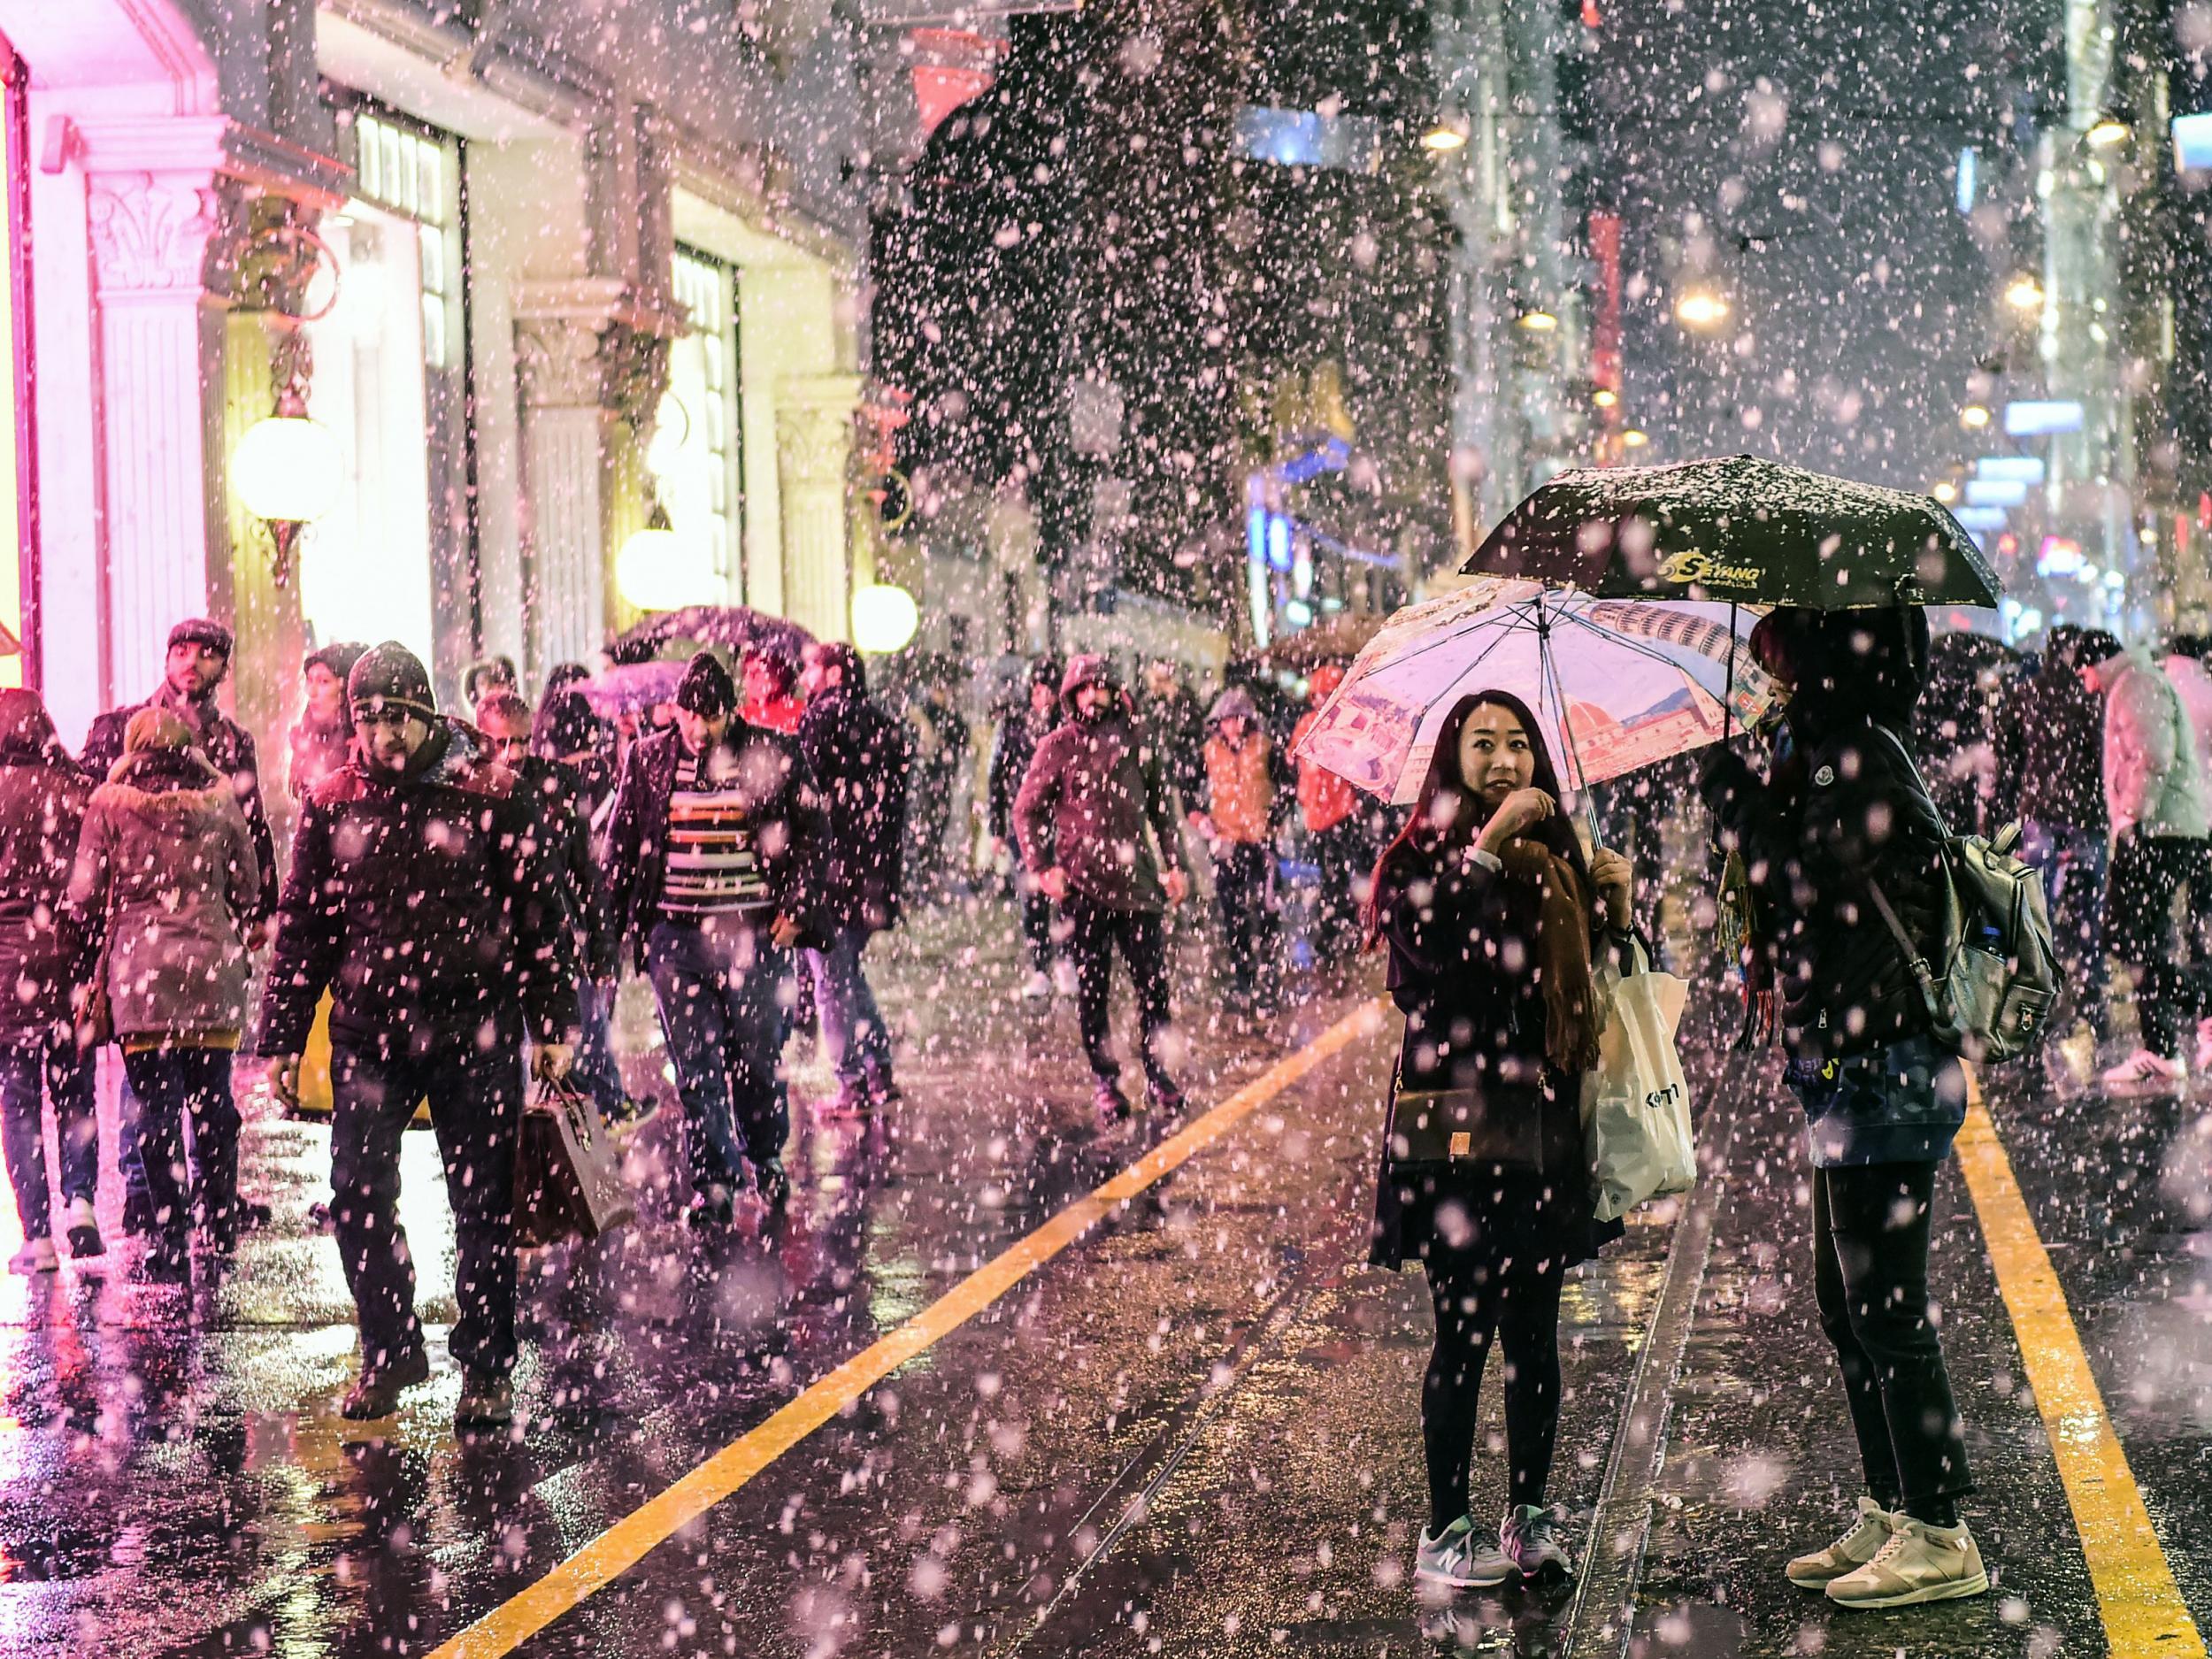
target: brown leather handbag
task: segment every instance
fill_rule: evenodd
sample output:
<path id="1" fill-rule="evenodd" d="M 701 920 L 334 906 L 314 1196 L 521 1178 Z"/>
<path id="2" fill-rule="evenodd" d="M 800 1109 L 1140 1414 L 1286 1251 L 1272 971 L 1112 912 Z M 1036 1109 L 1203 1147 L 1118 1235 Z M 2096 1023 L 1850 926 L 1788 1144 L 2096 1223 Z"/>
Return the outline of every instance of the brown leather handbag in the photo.
<path id="1" fill-rule="evenodd" d="M 1393 1164 L 1421 1164 L 1541 1171 L 1546 1164 L 1543 1114 L 1525 1095 L 1494 1100 L 1479 1088 L 1466 1087 L 1440 1090 L 1409 1090 L 1399 1087 L 1394 1078 L 1386 1141 Z"/>

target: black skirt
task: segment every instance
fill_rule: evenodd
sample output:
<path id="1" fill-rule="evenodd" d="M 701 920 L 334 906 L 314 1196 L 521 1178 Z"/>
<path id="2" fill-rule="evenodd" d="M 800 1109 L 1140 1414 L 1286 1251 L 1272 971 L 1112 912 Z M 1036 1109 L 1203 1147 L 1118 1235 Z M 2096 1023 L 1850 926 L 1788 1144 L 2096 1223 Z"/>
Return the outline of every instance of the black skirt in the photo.
<path id="1" fill-rule="evenodd" d="M 1438 1244 L 1454 1248 L 1470 1238 L 1508 1237 L 1525 1242 L 1531 1261 L 1561 1260 L 1568 1266 L 1593 1258 L 1603 1245 L 1624 1235 L 1623 1223 L 1595 1221 L 1579 1110 L 1581 1074 L 1548 1073 L 1541 1083 L 1488 1083 L 1484 1089 L 1494 1105 L 1542 1115 L 1543 1166 L 1504 1169 L 1464 1164 L 1394 1161 L 1386 1142 L 1381 1151 L 1369 1260 L 1374 1265 L 1395 1268 L 1424 1260 Z"/>

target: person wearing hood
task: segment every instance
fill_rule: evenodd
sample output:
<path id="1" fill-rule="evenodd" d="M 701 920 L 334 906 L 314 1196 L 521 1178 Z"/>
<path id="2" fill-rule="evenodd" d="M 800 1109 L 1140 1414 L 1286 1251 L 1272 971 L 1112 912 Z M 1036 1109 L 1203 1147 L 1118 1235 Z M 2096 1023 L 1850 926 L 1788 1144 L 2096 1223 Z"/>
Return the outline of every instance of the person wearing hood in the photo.
<path id="1" fill-rule="evenodd" d="M 2114 840 L 2105 910 L 2106 947 L 2135 972 L 2142 1040 L 2136 1052 L 2103 1073 L 2103 1085 L 2117 1093 L 2171 1090 L 2186 1084 L 2180 1032 L 2198 1015 L 2202 999 L 2201 972 L 2177 961 L 2172 912 L 2176 896 L 2186 889 L 2192 912 L 2202 908 L 2212 882 L 2212 805 L 2195 728 L 2181 691 L 2146 649 L 2139 647 L 2115 655 L 2096 666 L 2095 678 L 2106 698 L 2102 772 Z"/>
<path id="2" fill-rule="evenodd" d="M 816 641 L 805 648 L 801 674 L 808 699 L 797 735 L 804 763 L 823 798 L 826 832 L 821 863 L 820 931 L 803 953 L 820 1021 L 823 1045 L 839 1082 L 833 1110 L 851 1114 L 898 1101 L 889 1033 L 864 972 L 862 957 L 870 938 L 895 926 L 901 918 L 903 847 L 909 789 L 906 727 L 868 696 L 864 661 L 856 649 L 839 641 Z"/>
<path id="3" fill-rule="evenodd" d="M 304 700 L 300 716 L 288 733 L 288 794 L 296 802 L 303 802 L 317 786 L 351 760 L 354 733 L 347 697 L 347 678 L 354 664 L 368 648 L 360 642 L 334 642 L 308 654 L 302 664 Z"/>
<path id="4" fill-rule="evenodd" d="M 1025 703 L 1006 708 L 994 741 L 987 772 L 987 830 L 995 859 L 1006 854 L 1015 842 L 1014 802 L 1040 743 L 1059 724 L 1060 664 L 1050 657 L 1033 660 L 1025 679 Z M 1032 967 L 1021 994 L 1025 1000 L 1042 1001 L 1053 996 L 1056 978 L 1064 979 L 1063 994 L 1073 995 L 1073 964 L 1057 956 L 1052 904 L 1015 850 L 1014 879 L 1022 929 Z"/>
<path id="5" fill-rule="evenodd" d="M 1355 786 L 1300 753 L 1304 739 L 1317 722 L 1322 710 L 1342 684 L 1346 671 L 1337 664 L 1319 666 L 1310 677 L 1308 710 L 1301 715 L 1292 735 L 1291 752 L 1295 758 L 1297 803 L 1319 879 L 1317 949 L 1325 957 L 1343 958 L 1357 945 L 1363 895 L 1355 890 L 1367 880 L 1373 851 Z"/>
<path id="6" fill-rule="evenodd" d="M 259 1045 L 277 1100 L 296 1105 L 301 1057 L 320 995 L 331 992 L 333 1225 L 361 1325 L 361 1370 L 340 1409 L 355 1421 L 389 1416 L 403 1390 L 429 1378 L 429 1353 L 414 1304 L 414 1276 L 398 1210 L 402 1136 L 419 1103 L 427 1099 L 455 1218 L 457 1318 L 448 1345 L 462 1372 L 457 1427 L 494 1428 L 511 1421 L 517 1285 L 512 1209 L 516 1149 L 524 1103 L 526 1029 L 540 1076 L 557 1079 L 570 1070 L 578 1018 L 573 941 L 549 835 L 528 792 L 469 727 L 438 713 L 426 668 L 402 643 L 386 641 L 360 657 L 348 679 L 359 753 L 311 795 L 300 820 L 261 1010 Z"/>
<path id="7" fill-rule="evenodd" d="M 1189 801 L 1188 822 L 1210 850 L 1228 972 L 1230 1007 L 1246 1013 L 1272 1005 L 1278 995 L 1277 928 L 1273 836 L 1290 803 L 1284 788 L 1289 775 L 1248 692 L 1234 687 L 1217 695 L 1208 714 L 1200 794 Z"/>
<path id="8" fill-rule="evenodd" d="M 1823 1326 L 1837 1354 L 1867 1487 L 1851 1523 L 1832 1544 L 1788 1563 L 1789 1581 L 1849 1608 L 1882 1608 L 1986 1594 L 1989 1579 L 1957 1506 L 1973 1486 L 1926 1277 L 1935 1174 L 1964 1118 L 1967 1085 L 1958 1060 L 1937 1044 L 1908 952 L 1882 918 L 1886 903 L 1919 956 L 1935 953 L 1948 896 L 1944 824 L 1904 742 L 1927 664 L 1929 626 L 1920 608 L 1827 611 L 1778 606 L 1754 629 L 1750 649 L 1786 695 L 1771 764 L 1763 779 L 1730 747 L 1706 750 L 1700 787 L 1727 845 L 1749 873 L 1753 926 L 1743 964 L 1756 1010 L 1774 1004 L 1788 1082 L 1805 1110 L 1812 1173 L 1813 1281 Z"/>
<path id="9" fill-rule="evenodd" d="M 1545 1502 L 1562 1402 L 1557 1330 L 1565 1272 L 1624 1230 L 1594 1219 L 1579 1109 L 1582 1076 L 1596 1064 L 1601 1024 L 1596 965 L 1627 937 L 1633 871 L 1619 854 L 1601 849 L 1588 858 L 1561 806 L 1558 778 L 1533 713 L 1509 694 L 1486 690 L 1463 698 L 1446 713 L 1412 817 L 1374 867 L 1370 936 L 1387 948 L 1389 993 L 1406 1020 L 1376 1193 L 1371 1263 L 1394 1269 L 1417 1260 L 1427 1276 L 1436 1328 L 1421 1401 L 1430 1513 L 1415 1556 L 1417 1579 L 1450 1589 L 1572 1576 L 1564 1510 Z M 1494 1346 L 1502 1348 L 1509 1501 L 1493 1547 L 1472 1522 L 1469 1489 L 1485 1358 Z M 1469 1127 L 1436 1145 L 1415 1137 L 1423 1112 L 1459 1110 Z"/>
<path id="10" fill-rule="evenodd" d="M 123 756 L 127 723 L 138 711 L 150 707 L 165 708 L 183 721 L 201 754 L 232 783 L 252 840 L 261 884 L 248 919 L 250 945 L 256 949 L 266 944 L 277 904 L 279 875 L 275 843 L 265 808 L 255 740 L 240 724 L 220 712 L 216 694 L 229 672 L 234 649 L 231 631 L 210 618 L 197 617 L 176 623 L 168 634 L 162 686 L 144 701 L 100 715 L 93 721 L 79 761 L 94 780 L 104 780 Z M 126 1232 L 139 1235 L 154 1232 L 150 1191 L 139 1147 L 139 1102 L 127 1076 L 119 1101 L 117 1128 L 118 1164 L 124 1188 L 123 1219 Z M 249 1225 L 264 1220 L 256 1205 Z"/>
<path id="11" fill-rule="evenodd" d="M 1134 983 L 1150 1104 L 1162 1112 L 1179 1111 L 1185 1098 L 1167 1069 L 1165 1049 L 1171 1015 L 1164 909 L 1188 894 L 1161 757 L 1143 745 L 1106 657 L 1080 654 L 1071 660 L 1062 680 L 1061 702 L 1069 718 L 1041 741 L 1015 800 L 1014 824 L 1025 867 L 1070 924 L 1069 949 L 1077 964 L 1079 1028 L 1094 1079 L 1094 1103 L 1102 1127 L 1125 1122 L 1133 1108 L 1119 1085 L 1120 1065 L 1111 1054 L 1108 1008 L 1113 952 L 1118 949 Z"/>
<path id="12" fill-rule="evenodd" d="M 246 931 L 261 885 L 252 837 L 230 781 L 196 749 L 190 729 L 171 710 L 155 706 L 134 713 L 127 727 L 124 755 L 88 800 L 68 889 L 69 905 L 81 915 L 99 918 L 105 935 L 104 982 L 115 1036 L 141 1107 L 142 1143 L 155 1225 L 144 1270 L 152 1277 L 185 1276 L 193 1222 L 221 1253 L 235 1248 L 239 1115 L 232 1087 L 232 1064 L 245 1024 L 250 972 Z M 185 1170 L 187 1126 L 199 1214 L 188 1216 Z"/>
<path id="13" fill-rule="evenodd" d="M 42 701 L 35 691 L 0 689 L 0 983 L 15 987 L 16 995 L 0 1000 L 0 1132 L 25 1243 L 10 1265 L 15 1271 L 51 1271 L 58 1264 L 52 1240 L 51 1187 L 42 1129 L 42 1095 L 51 1100 L 57 1125 L 70 1255 L 79 1259 L 104 1254 L 94 1211 L 99 1171 L 95 1058 L 76 1041 L 76 999 L 89 968 L 82 919 L 66 902 L 74 856 L 92 783 L 62 748 Z"/>
<path id="14" fill-rule="evenodd" d="M 685 1118 L 685 1150 L 694 1191 L 688 1218 L 695 1227 L 726 1226 L 733 1217 L 733 1195 L 749 1170 L 752 1189 L 775 1211 L 790 1194 L 781 1151 L 790 1131 L 787 1094 L 780 1066 L 794 951 L 805 939 L 821 937 L 821 867 L 827 822 L 796 739 L 746 722 L 733 679 L 710 651 L 693 657 L 675 696 L 676 727 L 637 741 L 626 757 L 602 854 L 614 937 L 627 940 L 652 985 Z"/>

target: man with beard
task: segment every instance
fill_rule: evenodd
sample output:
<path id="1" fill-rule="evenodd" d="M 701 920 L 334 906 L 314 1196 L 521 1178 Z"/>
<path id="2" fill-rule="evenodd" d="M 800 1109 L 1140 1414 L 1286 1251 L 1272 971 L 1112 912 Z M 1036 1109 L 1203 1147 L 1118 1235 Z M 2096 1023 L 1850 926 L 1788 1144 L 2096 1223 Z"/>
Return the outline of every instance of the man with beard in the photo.
<path id="1" fill-rule="evenodd" d="M 234 640 L 227 628 L 207 618 L 194 618 L 175 624 L 168 637 L 163 684 L 144 701 L 96 717 L 88 732 L 80 764 L 95 781 L 105 780 L 124 754 L 126 734 L 131 718 L 143 709 L 159 707 L 177 716 L 192 734 L 194 746 L 228 780 L 238 799 L 257 860 L 259 878 L 251 911 L 244 917 L 250 949 L 266 946 L 278 902 L 278 867 L 274 841 L 264 806 L 254 739 L 217 707 L 216 693 L 229 672 Z M 127 1081 L 119 1095 L 118 1120 L 118 1162 L 124 1186 L 124 1226 L 132 1234 L 149 1234 L 154 1228 L 153 1204 L 143 1166 L 139 1103 Z M 249 1228 L 267 1223 L 266 1205 L 242 1203 L 240 1219 Z"/>
<path id="2" fill-rule="evenodd" d="M 457 1428 L 496 1428 L 511 1421 L 517 1288 L 512 1210 L 515 1155 L 524 1103 L 523 1045 L 527 1025 L 540 1075 L 558 1079 L 571 1067 L 577 1018 L 572 942 L 549 837 L 526 787 L 467 727 L 438 714 L 424 665 L 396 641 L 365 653 L 349 679 L 360 755 L 314 792 L 299 825 L 262 1012 L 259 1048 L 279 1100 L 296 1102 L 300 1060 L 319 997 L 331 990 L 333 1224 L 361 1325 L 361 1371 L 342 1413 L 358 1421 L 389 1416 L 404 1389 L 429 1378 L 429 1357 L 414 1305 L 414 1276 L 398 1209 L 402 1134 L 419 1102 L 427 1098 L 455 1217 L 457 1318 L 449 1346 L 463 1371 Z"/>
<path id="3" fill-rule="evenodd" d="M 1151 1106 L 1165 1113 L 1179 1110 L 1185 1098 L 1166 1068 L 1165 1041 L 1170 1018 L 1164 904 L 1181 902 L 1187 892 L 1162 762 L 1141 740 L 1107 657 L 1085 654 L 1072 658 L 1062 682 L 1062 699 L 1071 718 L 1041 741 L 1015 803 L 1015 818 L 1022 856 L 1041 890 L 1060 906 L 1071 927 L 1070 949 L 1077 964 L 1079 1018 L 1084 1047 L 1095 1079 L 1094 1102 L 1102 1128 L 1127 1119 L 1132 1108 L 1119 1084 L 1120 1066 L 1110 1053 L 1108 1002 L 1113 951 L 1118 948 L 1130 970 L 1139 1006 L 1142 1058 Z"/>

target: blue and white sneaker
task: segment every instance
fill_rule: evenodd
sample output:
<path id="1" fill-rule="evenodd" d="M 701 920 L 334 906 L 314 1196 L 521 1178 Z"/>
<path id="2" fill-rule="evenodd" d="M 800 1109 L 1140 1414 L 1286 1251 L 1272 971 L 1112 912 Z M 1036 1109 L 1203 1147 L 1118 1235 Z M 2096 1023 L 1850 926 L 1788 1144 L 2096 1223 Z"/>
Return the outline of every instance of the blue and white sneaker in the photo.
<path id="1" fill-rule="evenodd" d="M 1517 1575 L 1515 1563 L 1476 1536 L 1470 1517 L 1462 1516 L 1436 1537 L 1424 1531 L 1417 1548 L 1415 1572 L 1416 1580 L 1457 1589 L 1491 1587 L 1509 1582 Z"/>

